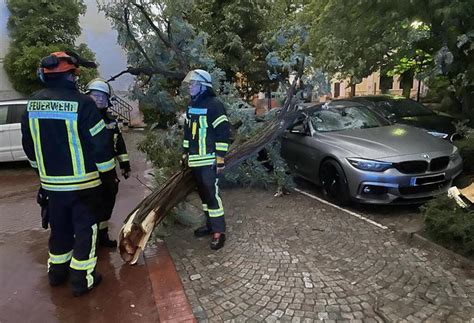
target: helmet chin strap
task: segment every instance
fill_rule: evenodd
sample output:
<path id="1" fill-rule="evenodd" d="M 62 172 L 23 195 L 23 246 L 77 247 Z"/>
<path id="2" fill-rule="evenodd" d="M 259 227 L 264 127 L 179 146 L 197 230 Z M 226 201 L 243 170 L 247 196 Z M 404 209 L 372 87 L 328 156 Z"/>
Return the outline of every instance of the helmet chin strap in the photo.
<path id="1" fill-rule="evenodd" d="M 190 97 L 193 99 L 197 98 L 198 97 L 204 93 L 205 91 L 206 93 L 206 87 L 201 84 L 200 85 L 200 91 L 195 95 Z"/>

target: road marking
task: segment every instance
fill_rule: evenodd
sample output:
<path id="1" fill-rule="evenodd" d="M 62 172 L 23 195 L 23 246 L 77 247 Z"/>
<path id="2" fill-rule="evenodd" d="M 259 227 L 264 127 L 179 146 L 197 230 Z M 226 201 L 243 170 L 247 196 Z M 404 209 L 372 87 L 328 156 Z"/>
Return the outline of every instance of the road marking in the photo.
<path id="1" fill-rule="evenodd" d="M 347 213 L 348 214 L 358 218 L 366 222 L 376 226 L 384 230 L 390 229 L 389 228 L 379 223 L 365 217 L 359 214 L 329 202 L 316 196 L 304 191 L 297 188 L 294 188 L 294 190 L 300 193 L 316 200 L 324 204 L 329 205 L 335 208 Z"/>

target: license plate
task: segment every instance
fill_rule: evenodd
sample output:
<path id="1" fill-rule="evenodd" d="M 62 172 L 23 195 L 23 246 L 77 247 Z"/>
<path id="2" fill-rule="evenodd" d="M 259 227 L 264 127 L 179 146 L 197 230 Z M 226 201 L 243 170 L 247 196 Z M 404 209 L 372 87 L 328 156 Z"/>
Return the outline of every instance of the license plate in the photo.
<path id="1" fill-rule="evenodd" d="M 437 183 L 442 182 L 445 180 L 445 175 L 444 173 L 442 174 L 430 175 L 426 176 L 416 177 L 412 177 L 410 182 L 410 186 L 417 186 L 433 184 Z"/>

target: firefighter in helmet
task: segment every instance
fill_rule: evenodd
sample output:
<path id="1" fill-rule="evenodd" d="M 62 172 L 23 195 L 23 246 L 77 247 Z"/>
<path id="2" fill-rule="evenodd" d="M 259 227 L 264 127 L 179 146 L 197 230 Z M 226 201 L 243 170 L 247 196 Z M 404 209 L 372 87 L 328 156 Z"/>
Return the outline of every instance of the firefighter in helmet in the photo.
<path id="1" fill-rule="evenodd" d="M 184 136 L 183 147 L 185 151 L 183 158 L 192 171 L 195 178 L 199 194 L 206 217 L 206 225 L 195 230 L 194 234 L 198 237 L 213 235 L 210 246 L 214 251 L 224 247 L 225 238 L 225 224 L 223 204 L 219 195 L 218 176 L 225 168 L 225 155 L 228 150 L 229 142 L 229 123 L 225 111 L 224 105 L 217 99 L 212 87 L 211 75 L 205 70 L 197 69 L 188 73 L 183 82 L 187 83 L 191 97 L 191 101 L 186 113 L 186 120 L 184 128 Z"/>
<path id="2" fill-rule="evenodd" d="M 119 163 L 122 175 L 126 180 L 130 175 L 131 169 L 126 146 L 119 127 L 115 118 L 108 112 L 108 108 L 112 105 L 110 100 L 113 96 L 113 90 L 109 83 L 102 79 L 96 78 L 89 82 L 87 86 L 86 92 L 95 102 L 110 135 L 110 145 L 116 159 Z M 99 226 L 98 237 L 99 245 L 112 248 L 117 247 L 117 241 L 109 239 L 108 229 L 109 221 L 112 215 L 118 189 L 119 179 L 115 180 L 116 185 L 112 187 L 104 187 L 102 203 L 103 205 L 103 214 L 99 217 L 98 226 Z"/>
<path id="3" fill-rule="evenodd" d="M 22 144 L 31 165 L 38 173 L 42 187 L 48 198 L 48 219 L 51 230 L 49 242 L 48 277 L 51 286 L 57 286 L 70 280 L 74 297 L 83 295 L 101 282 L 102 278 L 96 271 L 96 261 L 97 217 L 100 211 L 100 187 L 113 184 L 114 178 L 115 161 L 112 150 L 109 144 L 110 140 L 106 126 L 92 99 L 78 90 L 75 82 L 80 72 L 80 66 L 96 67 L 95 63 L 85 61 L 74 52 L 54 52 L 42 59 L 38 73 L 39 78 L 44 82 L 45 88 L 33 93 L 27 104 L 27 109 L 21 120 Z"/>

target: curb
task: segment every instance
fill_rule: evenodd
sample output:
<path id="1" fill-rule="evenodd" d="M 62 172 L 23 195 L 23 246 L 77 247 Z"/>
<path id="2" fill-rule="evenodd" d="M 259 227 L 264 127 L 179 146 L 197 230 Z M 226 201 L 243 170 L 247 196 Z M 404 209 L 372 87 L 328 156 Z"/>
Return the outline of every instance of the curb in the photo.
<path id="1" fill-rule="evenodd" d="M 144 257 L 152 287 L 155 302 L 160 322 L 197 322 L 192 310 L 191 306 L 185 293 L 184 288 L 168 249 L 164 241 L 159 241 L 153 246 L 147 247 L 144 253 Z"/>
<path id="2" fill-rule="evenodd" d="M 396 236 L 410 244 L 414 242 L 419 244 L 428 249 L 434 249 L 447 255 L 449 259 L 454 261 L 459 262 L 463 269 L 474 269 L 474 261 L 465 257 L 430 240 L 424 237 L 417 233 L 410 233 L 402 231 L 393 231 Z"/>

